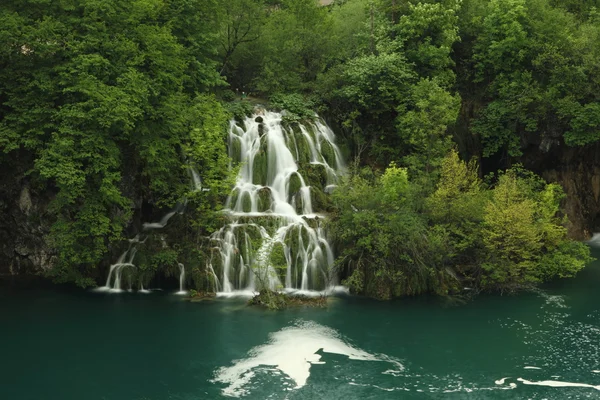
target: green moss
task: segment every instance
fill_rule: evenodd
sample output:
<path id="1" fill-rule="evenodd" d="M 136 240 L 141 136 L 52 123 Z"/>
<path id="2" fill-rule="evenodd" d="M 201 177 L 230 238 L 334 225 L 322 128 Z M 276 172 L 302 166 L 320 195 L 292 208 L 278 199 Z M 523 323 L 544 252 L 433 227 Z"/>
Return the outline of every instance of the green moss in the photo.
<path id="1" fill-rule="evenodd" d="M 304 217 L 303 219 L 307 222 L 308 226 L 312 228 L 313 229 L 317 229 L 319 226 L 319 218 L 310 218 Z"/>
<path id="2" fill-rule="evenodd" d="M 327 278 L 324 273 L 322 268 L 325 266 L 324 260 L 319 260 L 320 263 L 319 268 L 313 268 L 310 278 L 310 287 L 316 290 L 324 290 L 327 286 Z"/>
<path id="3" fill-rule="evenodd" d="M 314 187 L 323 188 L 327 183 L 327 170 L 325 165 L 319 164 L 310 164 L 310 163 L 302 166 L 301 172 L 303 177 L 308 185 Z"/>
<path id="4" fill-rule="evenodd" d="M 292 197 L 297 194 L 301 187 L 302 187 L 302 183 L 300 177 L 298 173 L 292 173 L 289 180 L 288 193 L 288 200 L 291 200 Z"/>
<path id="5" fill-rule="evenodd" d="M 245 212 L 250 212 L 252 208 L 252 201 L 250 193 L 246 192 L 245 191 L 242 195 L 241 202 L 242 200 L 242 210 Z"/>
<path id="6" fill-rule="evenodd" d="M 269 263 L 274 269 L 279 276 L 280 280 L 284 280 L 287 272 L 287 261 L 285 257 L 285 249 L 283 243 L 275 243 L 273 247 L 269 256 Z"/>
<path id="7" fill-rule="evenodd" d="M 302 214 L 304 203 L 303 199 L 298 193 L 294 196 L 295 204 L 295 210 L 297 214 Z"/>
<path id="8" fill-rule="evenodd" d="M 239 195 L 239 188 L 235 188 L 230 194 L 229 205 L 232 208 L 234 208 L 237 202 Z"/>
<path id="9" fill-rule="evenodd" d="M 208 291 L 196 290 L 192 289 L 189 291 L 189 295 L 187 299 L 191 302 L 199 302 L 203 301 L 212 300 L 216 297 L 216 293 L 212 291 Z"/>
<path id="10" fill-rule="evenodd" d="M 258 211 L 263 212 L 268 210 L 271 208 L 272 200 L 272 196 L 270 188 L 266 187 L 263 188 L 258 191 L 258 206 L 257 204 Z"/>
<path id="11" fill-rule="evenodd" d="M 241 162 L 241 142 L 239 137 L 235 136 L 236 137 L 233 137 L 229 144 L 229 154 L 234 164 Z"/>
<path id="12" fill-rule="evenodd" d="M 253 183 L 261 185 L 267 185 L 268 173 L 267 175 L 268 169 L 268 159 L 267 152 L 261 148 L 254 158 L 253 171 Z"/>
<path id="13" fill-rule="evenodd" d="M 188 273 L 194 286 L 195 290 L 201 293 L 213 293 L 217 291 L 216 284 L 214 277 L 211 272 L 204 267 L 197 266 L 191 269 Z"/>
<path id="14" fill-rule="evenodd" d="M 285 136 L 286 142 L 287 147 L 288 147 L 296 160 L 298 159 L 297 148 L 296 137 L 294 132 L 293 129 L 284 129 Z"/>
<path id="15" fill-rule="evenodd" d="M 335 151 L 333 147 L 329 142 L 325 140 L 321 140 L 321 154 L 323 157 L 325 161 L 330 167 L 335 168 L 336 166 L 336 162 Z"/>
<path id="16" fill-rule="evenodd" d="M 259 227 L 256 225 L 241 225 L 236 230 L 236 238 L 238 246 L 238 251 L 244 258 L 246 262 L 251 262 L 251 260 L 255 258 L 256 251 L 261 247 L 263 239 L 262 238 Z"/>
<path id="17" fill-rule="evenodd" d="M 329 196 L 325 194 L 322 190 L 315 189 L 314 187 L 311 187 L 310 190 L 312 205 L 314 210 L 318 212 L 321 211 L 329 211 L 332 205 Z"/>
<path id="18" fill-rule="evenodd" d="M 325 296 L 313 297 L 299 296 L 289 295 L 266 289 L 262 289 L 259 294 L 255 296 L 249 301 L 249 305 L 264 307 L 271 310 L 282 310 L 291 307 L 297 307 L 301 306 L 308 307 L 318 307 L 323 308 L 327 306 L 327 299 Z"/>
<path id="19" fill-rule="evenodd" d="M 310 147 L 306 139 L 302 133 L 298 130 L 299 131 L 294 131 L 294 134 L 298 150 L 297 161 L 298 165 L 301 166 L 308 164 L 311 160 L 311 152 Z"/>

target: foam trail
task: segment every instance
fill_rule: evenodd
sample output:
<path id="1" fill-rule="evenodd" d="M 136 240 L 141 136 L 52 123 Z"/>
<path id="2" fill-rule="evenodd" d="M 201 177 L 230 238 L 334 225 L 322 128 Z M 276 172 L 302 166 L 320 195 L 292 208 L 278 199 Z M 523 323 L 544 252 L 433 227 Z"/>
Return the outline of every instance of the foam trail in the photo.
<path id="1" fill-rule="evenodd" d="M 526 385 L 531 385 L 553 387 L 575 387 L 590 388 L 600 390 L 600 385 L 594 385 L 582 383 L 578 383 L 559 381 L 550 380 L 540 381 L 532 381 L 526 380 L 522 378 L 518 378 L 517 381 L 519 381 Z"/>
<path id="2" fill-rule="evenodd" d="M 309 377 L 312 364 L 323 364 L 319 350 L 329 353 L 344 355 L 353 360 L 368 361 L 383 361 L 393 363 L 397 369 L 403 369 L 402 365 L 397 361 L 385 356 L 377 356 L 352 346 L 342 340 L 335 330 L 313 322 L 300 322 L 295 325 L 278 331 L 270 335 L 270 339 L 267 344 L 255 347 L 250 350 L 247 357 L 236 361 L 230 367 L 222 367 L 215 371 L 215 377 L 212 381 L 228 385 L 221 391 L 225 396 L 238 397 L 248 394 L 250 389 L 246 387 L 251 382 L 257 368 L 269 370 L 273 367 L 288 376 L 295 384 L 294 389 L 299 389 L 305 385 Z"/>

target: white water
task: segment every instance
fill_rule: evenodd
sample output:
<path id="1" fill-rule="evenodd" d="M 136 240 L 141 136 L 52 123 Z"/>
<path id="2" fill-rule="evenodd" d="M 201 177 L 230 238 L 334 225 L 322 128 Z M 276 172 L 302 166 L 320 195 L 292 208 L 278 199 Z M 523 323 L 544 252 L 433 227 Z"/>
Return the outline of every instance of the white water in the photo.
<path id="1" fill-rule="evenodd" d="M 232 121 L 229 131 L 230 157 L 241 165 L 236 185 L 226 203 L 226 209 L 232 221 L 212 236 L 215 247 L 207 268 L 215 279 L 215 291 L 228 293 L 239 290 L 250 292 L 265 287 L 275 290 L 281 289 L 322 290 L 336 283 L 330 273 L 334 258 L 332 250 L 319 224 L 313 205 L 314 190 L 323 191 L 333 189 L 342 166 L 340 152 L 334 142 L 333 132 L 320 121 L 307 125 L 298 125 L 295 131 L 282 127 L 281 114 L 272 112 L 262 112 L 244 120 L 241 127 Z M 308 169 L 320 172 L 322 178 L 319 187 L 311 187 L 300 171 Z M 274 265 L 273 255 L 276 248 L 280 251 L 279 260 L 285 256 L 285 264 Z M 260 116 L 264 122 L 255 121 Z"/>
<path id="2" fill-rule="evenodd" d="M 184 264 L 180 263 L 178 263 L 178 264 L 180 271 L 180 276 L 179 280 L 180 286 L 179 290 L 176 294 L 182 295 L 187 294 L 187 290 L 186 292 L 184 288 L 185 276 L 185 269 Z"/>
<path id="3" fill-rule="evenodd" d="M 600 385 L 594 385 L 582 383 L 568 382 L 548 380 L 542 381 L 530 381 L 522 378 L 518 378 L 517 381 L 521 382 L 526 385 L 546 386 L 551 387 L 575 387 L 590 388 L 600 390 Z"/>
<path id="4" fill-rule="evenodd" d="M 121 286 L 122 280 L 122 273 L 125 268 L 135 268 L 133 262 L 137 249 L 134 243 L 140 243 L 137 238 L 132 239 L 128 248 L 118 259 L 116 263 L 110 266 L 109 273 L 105 286 L 97 288 L 96 291 L 107 291 L 113 293 L 119 293 L 123 291 Z"/>
<path id="5" fill-rule="evenodd" d="M 102 292 L 119 293 L 123 292 L 122 283 L 122 274 L 125 268 L 136 268 L 134 260 L 137 250 L 137 245 L 144 244 L 149 236 L 148 232 L 142 241 L 139 234 L 129 240 L 129 247 L 118 259 L 116 263 L 110 266 L 108 275 L 105 286 L 96 288 L 95 291 Z M 184 201 L 176 204 L 174 208 L 168 212 L 157 222 L 145 223 L 142 224 L 143 231 L 149 231 L 159 230 L 164 228 L 175 214 L 183 214 L 187 200 Z M 209 190 L 202 187 L 202 183 L 197 169 L 190 164 L 188 170 L 193 191 Z M 179 291 L 175 294 L 188 294 L 185 290 L 185 269 L 183 264 L 177 263 L 180 270 L 179 285 Z M 139 281 L 138 292 L 143 293 L 150 293 L 150 290 L 144 288 L 143 283 Z M 128 291 L 132 291 L 134 282 L 128 282 L 129 286 Z"/>
<path id="6" fill-rule="evenodd" d="M 587 243 L 591 246 L 598 247 L 600 247 L 600 233 L 593 233 L 592 237 L 585 243 Z"/>
<path id="7" fill-rule="evenodd" d="M 293 326 L 282 329 L 270 335 L 269 343 L 252 348 L 248 353 L 248 357 L 234 362 L 232 366 L 219 368 L 215 373 L 214 382 L 219 382 L 228 385 L 223 391 L 224 396 L 238 397 L 248 394 L 251 380 L 259 370 L 280 372 L 284 374 L 291 380 L 289 390 L 298 389 L 305 385 L 310 375 L 311 364 L 324 364 L 318 351 L 321 350 L 325 353 L 330 353 L 344 355 L 353 360 L 370 361 L 386 361 L 392 363 L 398 370 L 403 370 L 403 366 L 397 361 L 385 356 L 377 356 L 356 348 L 344 342 L 335 330 L 312 322 L 301 322 Z"/>

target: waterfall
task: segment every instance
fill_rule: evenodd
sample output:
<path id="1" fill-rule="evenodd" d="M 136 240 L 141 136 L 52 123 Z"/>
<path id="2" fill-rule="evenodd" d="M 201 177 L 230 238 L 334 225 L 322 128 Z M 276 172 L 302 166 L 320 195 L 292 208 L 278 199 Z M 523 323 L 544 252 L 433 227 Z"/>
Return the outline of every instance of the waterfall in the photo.
<path id="1" fill-rule="evenodd" d="M 101 292 L 119 293 L 123 291 L 122 284 L 123 272 L 128 268 L 136 268 L 134 261 L 137 250 L 137 246 L 146 242 L 152 232 L 159 231 L 167 226 L 171 218 L 176 214 L 183 214 L 187 201 L 185 198 L 183 201 L 176 204 L 174 208 L 169 211 L 157 222 L 147 222 L 142 224 L 142 229 L 145 236 L 143 240 L 140 240 L 140 234 L 129 240 L 129 246 L 125 252 L 121 254 L 116 263 L 110 266 L 105 286 L 99 287 L 94 290 Z M 207 191 L 208 189 L 202 187 L 200 176 L 198 172 L 194 166 L 189 165 L 188 170 L 190 177 L 190 181 L 193 191 Z M 177 263 L 180 271 L 179 282 L 179 291 L 175 294 L 187 294 L 184 287 L 185 275 L 185 269 L 183 263 Z M 148 289 L 144 289 L 143 282 L 139 282 L 138 292 L 143 293 L 149 293 Z M 129 277 L 129 292 L 135 282 L 131 282 L 131 277 Z"/>
<path id="2" fill-rule="evenodd" d="M 187 294 L 187 293 L 184 289 L 185 271 L 184 264 L 180 263 L 178 263 L 178 264 L 180 271 L 180 276 L 179 280 L 180 288 L 178 292 L 175 294 Z"/>
<path id="3" fill-rule="evenodd" d="M 322 217 L 318 212 L 325 192 L 329 192 L 335 185 L 342 167 L 340 152 L 334 141 L 334 133 L 318 119 L 311 123 L 284 126 L 280 113 L 264 111 L 247 118 L 239 126 L 234 120 L 229 125 L 229 154 L 233 161 L 240 169 L 236 184 L 227 200 L 225 211 L 232 221 L 210 237 L 215 244 L 207 268 L 214 278 L 215 290 L 221 292 L 231 292 L 239 290 L 259 290 L 266 287 L 275 290 L 323 290 L 335 283 L 330 273 L 334 257 L 330 246 L 319 224 Z"/>

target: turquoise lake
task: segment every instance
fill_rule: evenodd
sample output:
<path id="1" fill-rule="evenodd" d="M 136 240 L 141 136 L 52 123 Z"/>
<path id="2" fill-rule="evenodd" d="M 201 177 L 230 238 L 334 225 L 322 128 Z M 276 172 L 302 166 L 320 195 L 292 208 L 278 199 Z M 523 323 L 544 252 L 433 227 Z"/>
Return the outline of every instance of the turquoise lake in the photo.
<path id="1" fill-rule="evenodd" d="M 0 399 L 30 400 L 140 400 L 245 398 L 250 399 L 599 399 L 600 395 L 600 262 L 594 262 L 574 279 L 555 282 L 534 293 L 505 296 L 482 295 L 465 304 L 452 304 L 436 298 L 399 299 L 388 303 L 348 296 L 332 298 L 327 309 L 291 309 L 280 313 L 245 307 L 245 300 L 225 298 L 192 304 L 173 294 L 156 291 L 149 294 L 111 294 L 53 288 L 24 290 L 8 286 L 0 287 L 1 342 Z M 600 249 L 593 249 L 595 257 L 600 258 Z"/>

